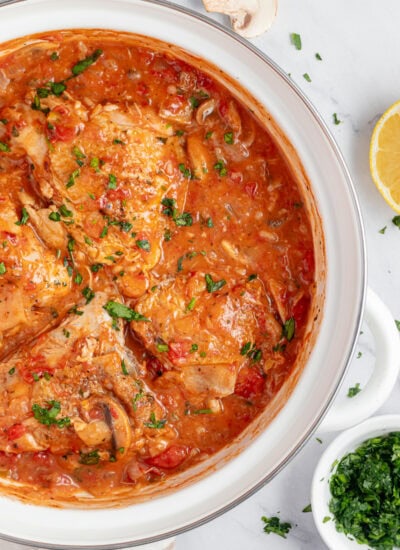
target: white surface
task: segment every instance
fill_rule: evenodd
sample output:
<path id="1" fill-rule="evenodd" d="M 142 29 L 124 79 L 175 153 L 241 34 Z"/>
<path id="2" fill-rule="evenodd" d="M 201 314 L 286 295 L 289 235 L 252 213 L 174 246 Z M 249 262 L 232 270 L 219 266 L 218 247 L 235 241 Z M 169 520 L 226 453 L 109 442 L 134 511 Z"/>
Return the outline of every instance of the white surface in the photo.
<path id="1" fill-rule="evenodd" d="M 369 284 L 388 304 L 395 318 L 400 318 L 400 293 L 396 293 L 400 279 L 400 260 L 397 249 L 400 238 L 399 230 L 391 223 L 392 213 L 375 189 L 369 175 L 368 164 L 368 144 L 374 121 L 391 103 L 400 98 L 400 69 L 397 63 L 397 54 L 400 50 L 400 38 L 397 27 L 400 10 L 399 0 L 386 0 L 384 4 L 371 0 L 323 2 L 319 0 L 281 0 L 277 18 L 271 30 L 253 42 L 287 71 L 306 93 L 330 127 L 341 148 L 355 182 L 365 221 L 369 259 Z M 300 511 L 310 502 L 310 486 L 313 470 L 325 446 L 335 435 L 324 435 L 322 445 L 313 437 L 288 467 L 267 486 L 247 501 L 218 519 L 202 527 L 178 537 L 177 550 L 215 550 L 308 549 L 317 550 L 325 548 L 313 522 L 312 514 Z M 364 355 L 359 359 L 354 359 L 349 375 L 343 386 L 343 400 L 349 386 L 367 379 L 371 362 L 372 338 L 368 333 L 361 336 L 358 348 Z M 261 515 L 278 515 L 281 519 L 293 523 L 293 527 L 286 540 L 262 532 Z M 380 412 L 399 412 L 400 390 L 398 382 L 395 391 Z M 303 49 L 299 52 L 290 44 L 289 35 L 293 31 L 302 35 Z M 175 2 L 205 13 L 200 0 L 182 0 Z M 0 550 L 17 550 L 18 546 L 4 541 L 0 546 Z M 343 122 L 338 127 L 333 124 L 332 115 L 335 111 Z M 313 81 L 309 84 L 302 76 L 306 71 Z M 386 224 L 388 229 L 384 235 L 377 232 Z M 322 61 L 315 60 L 315 52 L 321 53 Z"/>

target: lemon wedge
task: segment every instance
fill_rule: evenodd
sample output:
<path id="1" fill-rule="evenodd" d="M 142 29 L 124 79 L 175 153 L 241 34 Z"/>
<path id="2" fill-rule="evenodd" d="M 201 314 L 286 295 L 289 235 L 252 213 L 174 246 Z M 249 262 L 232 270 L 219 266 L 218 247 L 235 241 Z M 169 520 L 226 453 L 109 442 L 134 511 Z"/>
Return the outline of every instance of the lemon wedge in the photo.
<path id="1" fill-rule="evenodd" d="M 390 106 L 378 121 L 373 131 L 370 144 L 369 158 L 371 175 L 374 182 L 379 191 L 386 201 L 395 211 L 400 213 L 400 100 Z"/>

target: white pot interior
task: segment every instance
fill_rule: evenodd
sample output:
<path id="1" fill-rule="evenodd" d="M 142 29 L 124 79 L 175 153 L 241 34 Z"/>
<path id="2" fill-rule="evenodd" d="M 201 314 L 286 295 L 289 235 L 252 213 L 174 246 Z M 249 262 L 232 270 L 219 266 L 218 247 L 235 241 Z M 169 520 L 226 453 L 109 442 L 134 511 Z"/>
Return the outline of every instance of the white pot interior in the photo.
<path id="1" fill-rule="evenodd" d="M 255 438 L 250 434 L 262 430 L 267 417 L 261 416 L 235 447 L 220 453 L 218 466 L 215 456 L 208 461 L 209 474 L 192 484 L 160 498 L 155 498 L 128 508 L 105 510 L 77 510 L 43 509 L 1 497 L 0 502 L 0 533 L 6 537 L 37 543 L 41 546 L 117 548 L 155 539 L 203 521 L 243 498 L 274 475 L 298 449 L 320 420 L 337 389 L 352 351 L 359 328 L 365 287 L 365 271 L 364 244 L 359 211 L 350 179 L 339 153 L 324 125 L 301 94 L 282 71 L 243 41 L 202 18 L 164 4 L 132 0 L 71 0 L 64 2 L 53 0 L 30 0 L 1 8 L 0 41 L 47 30 L 74 28 L 102 28 L 134 32 L 171 42 L 215 64 L 245 87 L 270 113 L 297 151 L 312 187 L 324 229 L 327 263 L 326 296 L 323 316 L 318 336 L 307 365 L 287 403 L 265 430 Z M 196 471 L 192 469 L 185 477 L 196 477 Z"/>

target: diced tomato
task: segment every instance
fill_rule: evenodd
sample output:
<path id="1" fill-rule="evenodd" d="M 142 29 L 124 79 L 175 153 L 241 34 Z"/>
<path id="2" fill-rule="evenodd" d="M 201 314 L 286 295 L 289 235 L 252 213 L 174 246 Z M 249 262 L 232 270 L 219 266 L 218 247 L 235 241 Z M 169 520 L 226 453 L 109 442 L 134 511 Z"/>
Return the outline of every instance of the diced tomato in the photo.
<path id="1" fill-rule="evenodd" d="M 7 429 L 7 436 L 8 440 L 12 441 L 18 439 L 23 436 L 26 432 L 26 427 L 22 424 L 18 423 L 11 426 L 11 427 Z"/>
<path id="2" fill-rule="evenodd" d="M 308 295 L 304 295 L 293 307 L 292 314 L 294 318 L 297 325 L 302 325 L 306 318 L 309 309 L 310 303 L 310 298 Z"/>
<path id="3" fill-rule="evenodd" d="M 265 384 L 265 379 L 259 370 L 255 367 L 246 367 L 241 369 L 238 375 L 235 387 L 234 393 L 246 399 L 248 399 L 254 396 L 259 395 L 263 392 Z"/>
<path id="4" fill-rule="evenodd" d="M 172 445 L 161 453 L 155 456 L 145 459 L 146 463 L 150 465 L 158 468 L 167 469 L 171 469 L 175 468 L 184 462 L 188 455 L 190 449 L 186 446 L 176 445 Z"/>
<path id="5" fill-rule="evenodd" d="M 188 343 L 184 342 L 170 342 L 169 345 L 168 357 L 173 364 L 180 364 L 181 360 L 187 357 L 189 353 Z"/>
<path id="6" fill-rule="evenodd" d="M 247 194 L 250 198 L 255 198 L 258 188 L 258 183 L 254 181 L 252 181 L 245 184 L 244 189 Z"/>
<path id="7" fill-rule="evenodd" d="M 56 141 L 66 142 L 70 141 L 75 137 L 76 131 L 74 127 L 61 125 L 54 125 L 54 129 L 51 132 L 49 137 L 51 142 L 58 142 Z"/>
<path id="8" fill-rule="evenodd" d="M 152 357 L 147 360 L 146 365 L 147 370 L 153 380 L 159 377 L 160 376 L 167 370 L 165 366 L 156 357 Z"/>

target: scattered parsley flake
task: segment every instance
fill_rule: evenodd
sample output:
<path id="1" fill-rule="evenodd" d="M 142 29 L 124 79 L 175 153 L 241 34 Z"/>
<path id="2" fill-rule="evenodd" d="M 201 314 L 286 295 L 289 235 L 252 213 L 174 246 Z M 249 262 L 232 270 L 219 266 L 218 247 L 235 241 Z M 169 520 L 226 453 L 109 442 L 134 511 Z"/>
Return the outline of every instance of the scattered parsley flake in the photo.
<path id="1" fill-rule="evenodd" d="M 302 43 L 300 34 L 296 33 L 291 33 L 290 35 L 290 39 L 292 44 L 297 50 L 301 50 L 302 48 Z"/>
<path id="2" fill-rule="evenodd" d="M 335 125 L 338 125 L 342 123 L 342 121 L 338 118 L 337 113 L 333 113 L 333 121 Z"/>
<path id="3" fill-rule="evenodd" d="M 308 73 L 304 73 L 303 76 L 304 79 L 308 82 L 312 82 L 311 78 Z"/>
<path id="4" fill-rule="evenodd" d="M 349 388 L 348 390 L 347 397 L 351 398 L 355 396 L 362 391 L 362 390 L 359 383 L 356 383 L 355 386 Z"/>
<path id="5" fill-rule="evenodd" d="M 281 522 L 278 517 L 272 517 L 268 518 L 264 516 L 261 519 L 265 524 L 263 528 L 264 532 L 268 534 L 273 533 L 282 537 L 286 539 L 286 536 L 289 532 L 292 527 L 291 523 L 285 522 Z"/>

